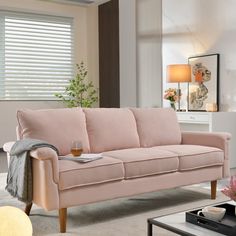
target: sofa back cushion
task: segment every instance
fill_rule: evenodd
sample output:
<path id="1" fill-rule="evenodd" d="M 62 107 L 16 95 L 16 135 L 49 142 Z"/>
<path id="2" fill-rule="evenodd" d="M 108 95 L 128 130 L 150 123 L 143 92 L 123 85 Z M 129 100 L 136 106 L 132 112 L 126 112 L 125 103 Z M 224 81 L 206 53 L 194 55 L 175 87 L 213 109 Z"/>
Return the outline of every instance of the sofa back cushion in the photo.
<path id="1" fill-rule="evenodd" d="M 140 140 L 141 147 L 149 147 L 161 145 L 181 144 L 181 133 L 176 114 L 174 110 L 170 108 L 131 108 L 134 114 L 136 120 L 138 132 Z"/>
<path id="2" fill-rule="evenodd" d="M 65 155 L 70 153 L 70 148 L 73 141 L 78 140 L 82 142 L 84 152 L 89 152 L 89 142 L 87 133 L 86 129 L 86 125 L 85 116 L 81 108 L 63 108 L 61 109 L 35 110 L 19 110 L 17 113 L 17 117 L 19 129 L 19 138 L 33 138 L 43 140 L 48 142 L 52 144 L 58 148 L 60 155 Z"/>
<path id="3" fill-rule="evenodd" d="M 87 130 L 89 138 L 91 152 L 97 153 L 112 150 L 129 148 L 140 147 L 136 124 L 135 119 L 133 113 L 129 109 L 123 108 L 92 108 L 90 109 L 88 108 L 84 110 L 86 116 Z"/>

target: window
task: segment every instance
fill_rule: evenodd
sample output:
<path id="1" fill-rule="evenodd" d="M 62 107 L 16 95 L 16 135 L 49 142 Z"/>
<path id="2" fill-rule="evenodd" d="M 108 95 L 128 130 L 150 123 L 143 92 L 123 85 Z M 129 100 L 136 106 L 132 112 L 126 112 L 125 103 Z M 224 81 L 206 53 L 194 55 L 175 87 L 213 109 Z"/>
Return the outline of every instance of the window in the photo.
<path id="1" fill-rule="evenodd" d="M 53 93 L 63 93 L 69 80 L 73 78 L 74 73 L 73 50 L 73 23 L 72 18 L 58 17 L 43 15 L 10 12 L 6 11 L 0 11 L 0 100 L 53 100 L 57 99 Z"/>

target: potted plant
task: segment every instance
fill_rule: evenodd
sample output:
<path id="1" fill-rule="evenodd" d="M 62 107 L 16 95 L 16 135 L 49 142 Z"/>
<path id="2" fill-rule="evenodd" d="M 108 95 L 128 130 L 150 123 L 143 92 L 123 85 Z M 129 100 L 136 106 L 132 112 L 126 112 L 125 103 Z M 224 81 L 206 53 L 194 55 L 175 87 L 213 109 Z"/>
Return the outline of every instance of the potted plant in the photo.
<path id="1" fill-rule="evenodd" d="M 92 107 L 93 104 L 98 101 L 97 89 L 96 89 L 91 81 L 88 81 L 88 72 L 82 61 L 80 64 L 76 64 L 77 68 L 77 73 L 74 79 L 70 80 L 68 85 L 66 87 L 65 92 L 64 94 L 60 93 L 56 93 L 55 96 L 62 100 L 66 105 L 66 106 L 70 108 L 73 107 Z"/>

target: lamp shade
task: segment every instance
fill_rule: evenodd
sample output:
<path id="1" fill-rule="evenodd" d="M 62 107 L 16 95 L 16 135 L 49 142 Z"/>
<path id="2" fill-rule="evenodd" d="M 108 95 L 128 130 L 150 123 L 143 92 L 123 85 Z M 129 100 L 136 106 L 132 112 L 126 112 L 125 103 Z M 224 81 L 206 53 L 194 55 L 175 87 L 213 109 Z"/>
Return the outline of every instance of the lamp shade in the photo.
<path id="1" fill-rule="evenodd" d="M 33 232 L 32 225 L 30 220 L 28 216 L 21 210 L 15 207 L 9 206 L 2 206 L 4 207 L 0 207 L 0 235 L 9 236 L 13 236 L 11 235 L 18 236 L 23 236 L 21 235 L 28 236 L 32 236 Z"/>
<path id="2" fill-rule="evenodd" d="M 168 65 L 167 67 L 166 76 L 167 74 L 166 80 L 167 82 L 172 83 L 190 82 L 191 82 L 191 66 L 188 64 L 175 64 L 171 65 Z"/>

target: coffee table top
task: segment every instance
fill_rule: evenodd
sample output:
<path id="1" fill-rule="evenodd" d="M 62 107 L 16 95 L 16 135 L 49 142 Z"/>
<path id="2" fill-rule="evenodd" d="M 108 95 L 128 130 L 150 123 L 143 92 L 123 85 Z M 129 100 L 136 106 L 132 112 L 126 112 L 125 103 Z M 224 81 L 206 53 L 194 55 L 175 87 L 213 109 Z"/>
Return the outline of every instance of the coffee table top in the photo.
<path id="1" fill-rule="evenodd" d="M 185 213 L 187 212 L 180 212 L 178 213 L 172 214 L 164 216 L 153 218 L 148 220 L 151 224 L 156 225 L 167 230 L 177 233 L 180 233 L 181 235 L 198 236 L 206 236 L 204 235 L 211 236 L 223 236 L 223 234 L 218 233 L 196 225 L 186 222 L 185 217 Z M 235 205 L 235 201 L 230 201 L 228 202 L 224 202 L 230 204 Z"/>

